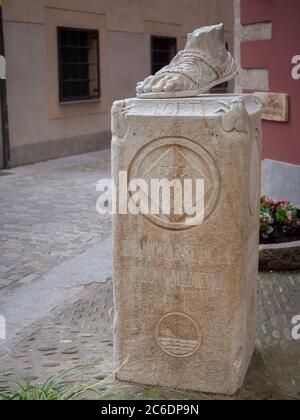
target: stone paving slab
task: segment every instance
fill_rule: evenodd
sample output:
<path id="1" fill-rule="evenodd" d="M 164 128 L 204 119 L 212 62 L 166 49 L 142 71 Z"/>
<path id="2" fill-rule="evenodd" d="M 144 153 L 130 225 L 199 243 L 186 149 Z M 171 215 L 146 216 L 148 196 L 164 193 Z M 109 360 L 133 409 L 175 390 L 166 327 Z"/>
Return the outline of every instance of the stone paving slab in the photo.
<path id="1" fill-rule="evenodd" d="M 6 348 L 18 340 L 18 335 L 21 330 L 38 320 L 48 316 L 53 309 L 67 305 L 72 303 L 80 290 L 85 286 L 94 282 L 104 282 L 111 276 L 112 268 L 112 246 L 111 237 L 108 238 L 79 255 L 71 259 L 64 262 L 51 270 L 39 281 L 31 281 L 26 285 L 23 280 L 23 286 L 15 289 L 13 293 L 8 289 L 1 292 L 0 299 L 1 316 L 5 316 L 7 325 L 7 337 L 6 342 L 0 345 L 0 351 Z"/>
<path id="2" fill-rule="evenodd" d="M 111 365 L 111 328 L 113 316 L 111 280 L 100 286 L 96 283 L 89 284 L 80 294 L 82 298 L 57 315 L 56 310 L 21 332 L 22 340 L 7 354 L 0 359 L 1 369 L 0 387 L 15 377 L 24 381 L 29 379 L 44 382 L 48 377 L 61 371 L 79 365 L 92 365 L 84 369 L 83 374 L 79 373 L 76 378 L 91 382 L 99 380 L 99 374 L 106 375 L 107 368 L 107 359 Z"/>

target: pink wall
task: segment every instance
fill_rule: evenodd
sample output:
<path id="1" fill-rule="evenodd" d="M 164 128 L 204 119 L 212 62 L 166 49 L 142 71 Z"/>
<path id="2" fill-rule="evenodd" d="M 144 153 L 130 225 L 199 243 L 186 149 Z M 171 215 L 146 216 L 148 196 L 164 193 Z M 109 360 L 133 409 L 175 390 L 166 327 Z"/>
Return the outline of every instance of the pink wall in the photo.
<path id="1" fill-rule="evenodd" d="M 272 22 L 272 40 L 264 41 L 251 41 L 243 42 L 241 46 L 241 64 L 244 69 L 264 68 L 269 70 L 269 88 L 270 92 L 290 94 L 290 123 L 263 122 L 264 148 L 264 158 L 296 164 L 300 164 L 300 80 L 294 80 L 291 74 L 293 66 L 291 62 L 293 57 L 300 54 L 300 0 L 241 0 L 241 24 L 251 24 L 263 22 Z"/>

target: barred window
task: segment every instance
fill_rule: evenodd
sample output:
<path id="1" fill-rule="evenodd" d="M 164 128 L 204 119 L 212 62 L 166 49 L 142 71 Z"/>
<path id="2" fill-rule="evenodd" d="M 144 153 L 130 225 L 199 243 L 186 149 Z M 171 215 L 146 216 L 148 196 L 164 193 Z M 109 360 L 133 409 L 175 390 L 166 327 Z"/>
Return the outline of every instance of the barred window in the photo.
<path id="1" fill-rule="evenodd" d="M 99 31 L 95 30 L 90 30 L 58 27 L 59 81 L 59 94 L 60 102 L 67 102 L 72 101 L 96 99 L 100 97 L 100 83 L 99 50 Z"/>
<path id="2" fill-rule="evenodd" d="M 177 38 L 158 36 L 151 36 L 151 43 L 152 65 L 152 74 L 154 74 L 170 63 L 170 62 L 175 56 L 177 52 Z"/>

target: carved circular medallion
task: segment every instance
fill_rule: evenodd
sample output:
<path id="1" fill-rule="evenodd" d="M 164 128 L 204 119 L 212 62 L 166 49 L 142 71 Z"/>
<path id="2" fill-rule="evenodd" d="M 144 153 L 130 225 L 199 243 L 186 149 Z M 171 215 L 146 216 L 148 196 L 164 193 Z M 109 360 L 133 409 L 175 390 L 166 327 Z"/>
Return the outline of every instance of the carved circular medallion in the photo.
<path id="1" fill-rule="evenodd" d="M 249 180 L 249 205 L 250 215 L 254 215 L 257 208 L 258 208 L 260 195 L 260 167 L 261 163 L 260 154 L 261 146 L 260 135 L 258 130 L 256 130 L 255 135 L 255 140 L 251 144 L 250 157 Z"/>
<path id="2" fill-rule="evenodd" d="M 170 356 L 180 358 L 191 356 L 197 352 L 201 345 L 202 341 L 202 334 L 200 328 L 190 316 L 182 313 L 169 313 L 162 317 L 156 326 L 155 337 L 157 343 L 161 350 Z"/>
<path id="3" fill-rule="evenodd" d="M 146 181 L 148 186 L 151 187 L 151 179 L 159 180 L 166 179 L 171 182 L 173 180 L 180 180 L 183 188 L 185 179 L 191 179 L 196 186 L 196 179 L 204 179 L 204 216 L 202 221 L 208 219 L 215 209 L 219 200 L 221 187 L 220 174 L 215 161 L 211 155 L 200 145 L 186 138 L 180 137 L 165 137 L 153 141 L 141 149 L 136 155 L 131 163 L 129 170 L 129 182 L 134 179 L 141 179 Z M 169 229 L 178 230 L 188 229 L 194 226 L 198 225 L 199 215 L 185 214 L 183 205 L 183 210 L 182 214 L 174 214 L 175 212 L 171 210 L 170 214 L 163 214 L 162 210 L 159 214 L 148 214 L 144 216 L 157 226 Z M 197 202 L 196 193 L 193 188 L 193 204 L 196 208 Z"/>

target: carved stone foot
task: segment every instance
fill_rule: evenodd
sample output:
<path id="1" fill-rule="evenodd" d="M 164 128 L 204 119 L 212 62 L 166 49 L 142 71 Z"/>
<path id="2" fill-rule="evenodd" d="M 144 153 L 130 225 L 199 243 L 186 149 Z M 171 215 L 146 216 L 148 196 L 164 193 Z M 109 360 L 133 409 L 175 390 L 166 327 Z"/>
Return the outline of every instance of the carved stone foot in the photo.
<path id="1" fill-rule="evenodd" d="M 223 24 L 207 27 L 196 30 L 188 36 L 188 40 L 184 50 L 179 52 L 169 65 L 165 67 L 153 76 L 148 77 L 137 85 L 137 96 L 141 98 L 162 98 L 195 96 L 208 91 L 213 87 L 217 85 L 233 79 L 237 74 L 237 67 L 234 58 L 226 49 L 224 38 Z"/>

